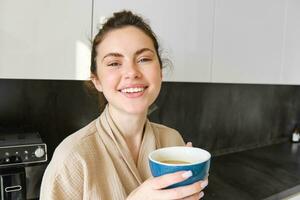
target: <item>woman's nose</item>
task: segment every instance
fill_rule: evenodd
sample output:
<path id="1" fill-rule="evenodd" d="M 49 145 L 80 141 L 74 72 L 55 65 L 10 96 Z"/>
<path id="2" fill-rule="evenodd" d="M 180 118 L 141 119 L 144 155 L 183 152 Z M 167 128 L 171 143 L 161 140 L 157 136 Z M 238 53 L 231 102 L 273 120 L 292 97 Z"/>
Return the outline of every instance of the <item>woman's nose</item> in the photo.
<path id="1" fill-rule="evenodd" d="M 141 73 L 137 65 L 136 65 L 132 63 L 130 64 L 128 64 L 125 68 L 125 78 L 127 79 L 131 78 L 136 79 L 134 78 L 139 78 L 141 77 Z"/>

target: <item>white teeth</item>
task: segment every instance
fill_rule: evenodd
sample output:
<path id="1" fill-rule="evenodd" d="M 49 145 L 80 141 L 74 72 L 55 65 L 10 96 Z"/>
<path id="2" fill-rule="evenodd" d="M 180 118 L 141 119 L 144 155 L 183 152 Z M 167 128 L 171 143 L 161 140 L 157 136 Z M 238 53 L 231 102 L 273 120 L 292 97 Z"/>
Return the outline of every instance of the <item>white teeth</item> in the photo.
<path id="1" fill-rule="evenodd" d="M 140 92 L 144 91 L 144 88 L 124 88 L 126 89 L 122 89 L 121 92 L 126 93 L 131 93 Z"/>

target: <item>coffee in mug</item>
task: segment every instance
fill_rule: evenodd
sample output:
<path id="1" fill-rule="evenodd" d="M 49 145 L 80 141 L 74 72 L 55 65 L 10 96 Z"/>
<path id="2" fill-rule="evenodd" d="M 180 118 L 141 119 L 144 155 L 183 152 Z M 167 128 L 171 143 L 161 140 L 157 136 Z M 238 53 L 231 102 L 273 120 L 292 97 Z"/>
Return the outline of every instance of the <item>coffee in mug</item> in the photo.
<path id="1" fill-rule="evenodd" d="M 163 163 L 170 164 L 191 164 L 191 162 L 182 161 L 178 160 L 160 160 L 158 161 Z"/>

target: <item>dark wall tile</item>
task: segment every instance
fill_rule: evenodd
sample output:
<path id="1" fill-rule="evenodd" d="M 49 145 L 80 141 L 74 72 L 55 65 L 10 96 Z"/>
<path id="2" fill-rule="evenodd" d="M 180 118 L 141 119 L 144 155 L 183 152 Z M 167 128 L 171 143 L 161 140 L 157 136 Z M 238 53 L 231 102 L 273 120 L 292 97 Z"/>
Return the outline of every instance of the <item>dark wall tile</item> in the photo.
<path id="1" fill-rule="evenodd" d="M 245 84 L 223 84 L 201 83 L 176 83 L 168 82 L 163 84 L 161 94 L 156 103 L 158 109 L 151 114 L 151 119 L 175 128 L 182 133 L 186 141 L 193 141 L 194 145 L 202 147 L 218 154 L 246 149 L 273 143 L 289 137 L 293 128 L 300 118 L 300 106 L 298 102 L 300 87 L 296 86 L 263 85 Z"/>
<path id="2" fill-rule="evenodd" d="M 300 86 L 259 85 L 251 84 L 228 84 L 206 83 L 186 83 L 164 82 L 161 93 L 155 104 L 154 111 L 148 116 L 151 120 L 177 129 L 183 136 L 186 141 L 192 141 L 194 145 L 207 149 L 215 154 L 221 154 L 261 146 L 289 138 L 292 130 L 296 123 L 300 121 Z M 39 131 L 49 148 L 50 156 L 57 145 L 66 137 L 87 124 L 99 115 L 98 98 L 96 94 L 88 93 L 82 81 L 58 80 L 22 80 L 0 79 L 0 129 L 21 129 L 27 131 Z"/>
<path id="3" fill-rule="evenodd" d="M 94 95 L 89 94 L 84 86 L 82 81 L 70 81 L 38 80 L 10 80 L 0 79 L 0 126 L 3 130 L 10 129 L 16 129 L 24 131 L 38 131 L 46 143 L 47 143 L 50 156 L 51 156 L 56 146 L 66 137 L 87 124 L 99 115 L 99 111 L 97 99 Z"/>

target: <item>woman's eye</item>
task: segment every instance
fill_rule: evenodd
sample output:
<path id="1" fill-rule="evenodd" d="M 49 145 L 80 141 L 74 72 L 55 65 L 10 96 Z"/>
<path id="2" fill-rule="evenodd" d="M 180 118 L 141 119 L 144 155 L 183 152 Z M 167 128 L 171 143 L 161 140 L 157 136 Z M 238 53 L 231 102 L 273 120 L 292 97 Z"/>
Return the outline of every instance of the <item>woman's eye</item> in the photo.
<path id="1" fill-rule="evenodd" d="M 120 66 L 120 63 L 116 62 L 111 62 L 113 63 L 108 63 L 107 66 L 115 67 Z"/>
<path id="2" fill-rule="evenodd" d="M 151 59 L 149 58 L 142 58 L 140 59 L 139 59 L 138 63 L 142 63 L 151 61 Z"/>

